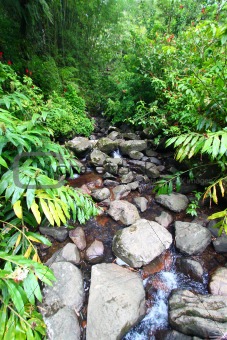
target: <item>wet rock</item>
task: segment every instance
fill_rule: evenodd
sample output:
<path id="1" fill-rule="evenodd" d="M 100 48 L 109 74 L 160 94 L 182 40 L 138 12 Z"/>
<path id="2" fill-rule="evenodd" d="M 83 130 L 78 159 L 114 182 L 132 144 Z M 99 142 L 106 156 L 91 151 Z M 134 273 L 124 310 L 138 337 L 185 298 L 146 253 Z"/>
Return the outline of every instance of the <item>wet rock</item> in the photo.
<path id="1" fill-rule="evenodd" d="M 129 168 L 125 167 L 123 167 L 119 169 L 119 175 L 122 176 L 128 173 L 129 172 Z"/>
<path id="2" fill-rule="evenodd" d="M 44 308 L 44 313 L 47 317 L 52 315 L 56 313 L 60 309 L 67 306 L 78 311 L 80 310 L 83 304 L 84 298 L 84 294 L 83 279 L 81 271 L 77 267 L 72 264 L 68 262 L 56 262 L 58 263 L 53 263 L 50 267 L 53 271 L 57 281 L 53 283 L 53 286 L 45 286 L 43 290 L 43 298 L 42 308 Z"/>
<path id="3" fill-rule="evenodd" d="M 192 222 L 195 223 L 197 223 L 204 227 L 206 227 L 209 221 L 208 219 L 208 215 L 202 213 L 198 213 L 198 215 L 194 218 Z"/>
<path id="4" fill-rule="evenodd" d="M 182 273 L 194 280 L 196 281 L 203 282 L 203 274 L 204 272 L 202 267 L 200 263 L 197 261 L 191 259 L 183 258 L 177 258 L 176 263 L 177 270 Z"/>
<path id="5" fill-rule="evenodd" d="M 70 238 L 74 243 L 77 247 L 78 249 L 83 250 L 86 248 L 86 240 L 85 233 L 82 227 L 76 227 L 78 228 L 69 231 L 69 236 Z"/>
<path id="6" fill-rule="evenodd" d="M 107 137 L 108 138 L 114 141 L 118 139 L 121 139 L 122 137 L 121 133 L 117 131 L 113 131 L 109 133 Z"/>
<path id="7" fill-rule="evenodd" d="M 145 295 L 142 281 L 138 274 L 114 264 L 100 264 L 92 267 L 91 286 L 89 296 L 87 322 L 87 340 L 105 340 L 107 339 L 112 340 L 121 339 L 128 331 L 132 327 L 141 320 L 145 313 Z"/>
<path id="8" fill-rule="evenodd" d="M 91 150 L 92 146 L 94 145 L 94 141 L 89 140 L 88 138 L 82 137 L 75 137 L 74 139 L 66 143 L 66 146 L 76 153 L 77 154 L 82 154 L 87 152 Z"/>
<path id="9" fill-rule="evenodd" d="M 150 221 L 143 219 L 139 219 L 131 226 L 118 231 L 115 235 L 113 241 L 113 250 L 114 254 L 132 267 L 138 268 L 149 263 L 154 259 L 159 256 L 162 252 L 169 248 L 172 242 L 172 237 L 170 233 L 163 227 L 156 222 Z"/>
<path id="10" fill-rule="evenodd" d="M 188 335 L 201 337 L 203 339 L 221 338 L 222 335 L 227 332 L 227 297 L 210 295 L 200 295 L 187 290 L 177 290 L 179 291 L 174 291 L 169 300 L 169 318 L 171 326 L 176 330 L 185 334 Z"/>
<path id="11" fill-rule="evenodd" d="M 128 225 L 132 224 L 137 221 L 140 217 L 137 208 L 132 204 L 126 201 L 122 200 L 116 200 L 111 202 L 109 210 L 106 212 L 116 221 L 121 221 L 123 224 Z"/>
<path id="12" fill-rule="evenodd" d="M 158 196 L 155 197 L 156 202 L 167 208 L 171 210 L 171 211 L 178 212 L 182 211 L 186 209 L 188 205 L 188 198 L 184 195 L 177 193 L 172 193 L 168 195 L 166 194 L 162 194 Z"/>
<path id="13" fill-rule="evenodd" d="M 138 160 L 142 159 L 144 155 L 143 154 L 142 152 L 133 150 L 129 152 L 129 157 L 133 159 Z"/>
<path id="14" fill-rule="evenodd" d="M 117 148 L 118 144 L 117 142 L 112 140 L 112 139 L 106 137 L 102 137 L 104 138 L 99 139 L 96 145 L 97 148 L 101 151 L 108 154 L 115 150 Z"/>
<path id="15" fill-rule="evenodd" d="M 158 158 L 154 157 L 150 157 L 149 160 L 150 162 L 158 166 L 162 165 L 161 164 L 161 162 Z"/>
<path id="16" fill-rule="evenodd" d="M 163 172 L 165 170 L 165 166 L 161 165 L 158 165 L 157 168 L 159 172 Z"/>
<path id="17" fill-rule="evenodd" d="M 143 279 L 144 279 L 151 275 L 159 272 L 163 270 L 168 271 L 170 270 L 173 262 L 173 257 L 170 251 L 168 250 L 153 260 L 152 261 L 152 262 L 147 265 L 143 266 L 142 273 L 142 275 Z"/>
<path id="18" fill-rule="evenodd" d="M 209 285 L 209 289 L 212 295 L 219 295 L 226 296 L 227 298 L 227 268 L 223 267 L 221 267 L 216 270 L 211 277 L 211 279 Z"/>
<path id="19" fill-rule="evenodd" d="M 119 183 L 116 181 L 107 179 L 104 181 L 104 185 L 107 187 L 116 187 Z"/>
<path id="20" fill-rule="evenodd" d="M 213 241 L 213 245 L 215 249 L 216 252 L 219 253 L 227 253 L 227 236 L 225 235 L 223 235 L 217 238 L 217 239 Z"/>
<path id="21" fill-rule="evenodd" d="M 92 263 L 92 264 L 101 262 L 104 256 L 104 246 L 102 242 L 97 240 L 95 240 L 89 247 L 86 251 L 85 254 L 85 258 L 88 262 Z"/>
<path id="22" fill-rule="evenodd" d="M 158 222 L 158 223 L 166 228 L 173 222 L 173 217 L 168 213 L 164 211 L 162 211 L 160 216 L 156 217 L 155 216 L 155 221 Z"/>
<path id="23" fill-rule="evenodd" d="M 163 331 L 159 331 L 157 335 L 156 336 L 156 340 L 195 340 L 195 338 L 190 336 L 185 335 L 179 332 L 172 330 L 165 330 Z M 198 337 L 197 339 L 199 339 Z"/>
<path id="24" fill-rule="evenodd" d="M 180 251 L 189 255 L 194 255 L 201 254 L 211 242 L 211 233 L 205 228 L 199 225 L 200 224 L 185 222 L 177 221 L 174 223 L 176 236 L 175 238 L 176 246 Z"/>
<path id="25" fill-rule="evenodd" d="M 84 184 L 77 190 L 80 190 L 83 194 L 87 194 L 90 195 L 91 193 L 91 191 L 86 184 Z"/>
<path id="26" fill-rule="evenodd" d="M 123 185 L 118 185 L 112 190 L 114 199 L 117 200 L 121 199 L 121 198 L 125 197 L 131 192 L 131 188 L 127 185 L 125 184 L 121 184 Z"/>
<path id="27" fill-rule="evenodd" d="M 132 132 L 127 132 L 129 133 L 124 133 L 123 136 L 124 139 L 129 140 L 139 140 L 141 139 L 140 136 Z"/>
<path id="28" fill-rule="evenodd" d="M 135 197 L 133 200 L 133 201 L 137 207 L 142 212 L 146 211 L 147 209 L 148 204 L 148 200 L 144 197 Z"/>
<path id="29" fill-rule="evenodd" d="M 103 174 L 103 179 L 111 179 L 115 180 L 116 178 L 117 177 L 112 174 L 107 172 L 105 172 L 104 176 Z"/>
<path id="30" fill-rule="evenodd" d="M 218 237 L 219 228 L 218 230 L 218 228 L 214 228 L 214 227 L 216 224 L 217 223 L 221 220 L 220 219 L 217 219 L 209 221 L 209 223 L 207 225 L 208 230 L 209 230 L 214 237 Z"/>
<path id="31" fill-rule="evenodd" d="M 114 175 L 117 175 L 118 173 L 118 165 L 114 162 L 109 162 L 104 164 L 104 169 L 105 171 L 110 173 Z"/>
<path id="32" fill-rule="evenodd" d="M 64 307 L 60 309 L 59 309 L 57 313 L 49 317 L 44 317 L 44 320 L 47 327 L 47 331 L 48 339 L 51 340 L 60 340 L 64 339 L 71 340 L 80 340 L 80 327 L 76 313 L 71 309 L 68 307 Z"/>
<path id="33" fill-rule="evenodd" d="M 148 176 L 150 178 L 157 178 L 161 175 L 160 174 L 158 170 L 156 165 L 150 162 L 139 161 L 135 160 L 129 160 L 129 163 L 134 170 L 135 168 L 135 171 L 139 171 L 144 174 Z"/>
<path id="34" fill-rule="evenodd" d="M 139 188 L 139 182 L 137 181 L 133 181 L 135 182 L 128 183 L 127 185 L 130 190 L 135 190 Z"/>
<path id="35" fill-rule="evenodd" d="M 151 149 L 147 149 L 145 152 L 146 156 L 151 157 L 155 157 L 159 154 L 157 152 Z"/>
<path id="36" fill-rule="evenodd" d="M 66 227 L 46 227 L 42 226 L 44 227 L 39 227 L 39 229 L 40 233 L 45 235 L 53 237 L 55 240 L 61 242 L 65 241 L 68 236 L 68 229 L 67 231 Z"/>
<path id="37" fill-rule="evenodd" d="M 110 197 L 110 190 L 107 188 L 103 188 L 101 189 L 97 189 L 92 191 L 91 195 L 93 198 L 95 200 L 99 202 L 104 200 Z"/>
<path id="38" fill-rule="evenodd" d="M 104 168 L 102 167 L 96 167 L 96 169 L 95 169 L 97 173 L 102 174 L 103 174 L 104 170 Z"/>
<path id="39" fill-rule="evenodd" d="M 104 153 L 97 149 L 95 149 L 91 152 L 90 157 L 90 159 L 91 163 L 95 166 L 103 166 L 104 161 L 105 161 L 108 156 L 108 155 Z"/>
<path id="40" fill-rule="evenodd" d="M 134 178 L 134 176 L 132 172 L 131 171 L 121 177 L 121 183 L 126 184 L 132 182 L 133 182 Z"/>
<path id="41" fill-rule="evenodd" d="M 146 149 L 147 147 L 147 142 L 142 140 L 131 140 L 129 141 L 122 141 L 119 146 L 120 150 L 123 155 L 129 155 L 129 152 L 132 151 L 142 151 Z"/>

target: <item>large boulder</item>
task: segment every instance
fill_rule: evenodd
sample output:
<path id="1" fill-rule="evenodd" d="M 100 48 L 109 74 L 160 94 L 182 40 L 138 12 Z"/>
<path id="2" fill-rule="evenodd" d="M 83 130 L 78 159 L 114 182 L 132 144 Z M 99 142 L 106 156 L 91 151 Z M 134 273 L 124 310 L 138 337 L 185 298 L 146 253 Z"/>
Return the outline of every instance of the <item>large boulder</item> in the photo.
<path id="1" fill-rule="evenodd" d="M 56 262 L 58 263 L 53 263 L 50 267 L 53 271 L 57 281 L 53 283 L 53 286 L 45 286 L 43 290 L 43 299 L 42 308 L 44 308 L 44 313 L 47 317 L 52 315 L 56 313 L 60 309 L 66 306 L 77 311 L 78 312 L 81 308 L 83 304 L 84 300 L 84 294 L 83 279 L 81 271 L 77 267 L 72 264 L 68 262 Z"/>
<path id="2" fill-rule="evenodd" d="M 100 139 L 99 139 L 98 143 L 96 145 L 97 148 L 101 151 L 108 154 L 115 150 L 117 148 L 118 144 L 118 142 L 109 138 L 105 137 L 104 137 Z"/>
<path id="3" fill-rule="evenodd" d="M 203 275 L 204 273 L 202 265 L 197 261 L 188 258 L 184 258 L 180 257 L 176 259 L 176 267 L 179 272 L 181 272 L 192 279 L 196 281 L 203 282 Z"/>
<path id="4" fill-rule="evenodd" d="M 90 159 L 91 163 L 95 166 L 102 166 L 108 156 L 108 155 L 97 149 L 95 149 L 91 152 L 90 157 Z"/>
<path id="5" fill-rule="evenodd" d="M 211 294 L 218 295 L 222 295 L 227 296 L 227 268 L 223 267 L 221 267 L 216 270 L 211 277 L 211 279 L 209 285 L 209 289 L 211 293 Z"/>
<path id="6" fill-rule="evenodd" d="M 75 137 L 74 139 L 66 143 L 66 146 L 72 150 L 76 154 L 82 154 L 87 152 L 91 150 L 92 146 L 94 145 L 94 141 L 89 140 L 88 138 L 82 137 Z"/>
<path id="7" fill-rule="evenodd" d="M 177 290 L 179 291 L 174 291 L 169 300 L 169 316 L 170 324 L 174 329 L 187 335 L 197 336 L 203 339 L 217 339 L 227 332 L 227 296 L 211 295 L 202 295 L 186 290 Z"/>
<path id="8" fill-rule="evenodd" d="M 119 146 L 121 153 L 125 155 L 129 155 L 130 151 L 142 151 L 146 149 L 147 147 L 147 142 L 143 140 L 131 140 L 127 141 L 122 141 Z"/>
<path id="9" fill-rule="evenodd" d="M 48 339 L 51 340 L 60 340 L 64 339 L 71 340 L 80 340 L 80 326 L 77 317 L 76 312 L 71 309 L 68 307 L 64 307 L 61 309 L 55 314 L 49 317 L 44 317 L 44 320 L 47 327 L 47 331 Z"/>
<path id="10" fill-rule="evenodd" d="M 110 204 L 109 210 L 106 212 L 116 221 L 121 221 L 123 224 L 128 225 L 135 223 L 140 217 L 137 208 L 132 204 L 126 201 L 122 200 L 114 200 L 116 201 L 112 201 Z"/>
<path id="11" fill-rule="evenodd" d="M 145 294 L 141 278 L 137 274 L 127 269 L 122 268 L 115 264 L 99 264 L 92 267 L 91 284 L 88 303 L 87 326 L 87 340 L 120 340 L 128 330 L 141 320 L 145 313 Z"/>
<path id="12" fill-rule="evenodd" d="M 162 226 L 155 222 L 144 219 L 139 219 L 131 226 L 117 232 L 114 237 L 113 242 L 113 251 L 115 255 L 132 267 L 140 267 L 149 263 L 154 259 L 159 256 L 162 252 L 169 248 L 172 242 L 172 235 Z"/>
<path id="13" fill-rule="evenodd" d="M 211 234 L 209 230 L 196 223 L 193 223 L 177 221 L 174 223 L 175 229 L 175 235 L 176 246 L 180 251 L 189 255 L 194 255 L 201 254 L 211 242 Z"/>
<path id="14" fill-rule="evenodd" d="M 155 198 L 156 202 L 169 209 L 174 212 L 179 212 L 185 210 L 187 207 L 189 202 L 187 196 L 177 193 L 172 193 L 168 195 L 166 194 L 162 194 L 158 196 Z"/>

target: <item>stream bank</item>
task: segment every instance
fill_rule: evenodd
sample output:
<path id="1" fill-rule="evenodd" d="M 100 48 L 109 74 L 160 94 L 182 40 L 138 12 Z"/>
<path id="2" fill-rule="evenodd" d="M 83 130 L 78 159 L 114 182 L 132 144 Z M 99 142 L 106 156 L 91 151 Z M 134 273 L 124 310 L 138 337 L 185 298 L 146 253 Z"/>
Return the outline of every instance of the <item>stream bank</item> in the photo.
<path id="1" fill-rule="evenodd" d="M 66 144 L 80 160 L 79 164 L 82 174 L 68 180 L 69 184 L 92 196 L 104 212 L 84 225 L 74 224 L 70 231 L 60 227 L 56 238 L 56 228 L 40 229 L 42 233 L 61 241 L 55 242 L 52 248 L 42 250 L 42 257 L 54 271 L 59 282 L 52 288 L 44 288 L 44 318 L 47 324 L 50 339 L 62 339 L 63 334 L 69 339 L 144 339 L 190 339 L 223 338 L 227 329 L 227 267 L 227 249 L 225 236 L 219 238 L 206 217 L 212 213 L 207 206 L 203 206 L 197 218 L 192 218 L 184 212 L 193 196 L 192 192 L 197 185 L 185 182 L 180 194 L 162 195 L 157 197 L 152 192 L 155 181 L 163 176 L 177 170 L 178 165 L 175 161 L 171 152 L 155 150 L 152 141 L 140 134 L 132 132 L 124 132 L 114 127 L 106 128 L 105 121 L 99 120 L 94 136 L 89 139 L 78 137 Z M 176 300 L 182 304 L 181 316 L 179 317 Z M 189 300 L 193 300 L 193 313 L 188 311 L 189 305 Z M 67 320 L 58 327 L 58 321 L 64 316 Z M 210 297 L 210 302 L 203 301 L 203 296 Z M 218 306 L 215 313 L 212 309 L 212 305 Z M 222 299 L 218 298 L 221 291 Z"/>

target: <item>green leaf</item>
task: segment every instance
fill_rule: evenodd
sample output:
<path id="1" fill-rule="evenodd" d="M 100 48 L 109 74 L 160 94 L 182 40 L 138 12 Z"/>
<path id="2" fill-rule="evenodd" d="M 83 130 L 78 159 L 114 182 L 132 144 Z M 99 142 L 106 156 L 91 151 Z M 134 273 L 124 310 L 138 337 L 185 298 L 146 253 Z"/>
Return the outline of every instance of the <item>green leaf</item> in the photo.
<path id="1" fill-rule="evenodd" d="M 19 291 L 16 283 L 15 283 L 11 280 L 6 280 L 5 282 L 7 286 L 10 296 L 14 304 L 17 311 L 20 315 L 23 315 L 24 313 L 24 302 L 21 295 Z"/>

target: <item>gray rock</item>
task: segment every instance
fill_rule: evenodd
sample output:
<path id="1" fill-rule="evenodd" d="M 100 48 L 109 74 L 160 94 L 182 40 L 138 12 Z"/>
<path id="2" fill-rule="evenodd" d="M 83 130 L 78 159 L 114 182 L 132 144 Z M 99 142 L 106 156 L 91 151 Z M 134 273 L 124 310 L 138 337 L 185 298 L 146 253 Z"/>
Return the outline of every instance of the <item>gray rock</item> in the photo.
<path id="1" fill-rule="evenodd" d="M 96 169 L 95 169 L 97 173 L 102 174 L 103 174 L 104 170 L 104 168 L 102 167 L 96 167 Z"/>
<path id="2" fill-rule="evenodd" d="M 154 157 L 150 157 L 149 160 L 150 162 L 158 166 L 162 165 L 161 164 L 161 162 L 158 158 Z"/>
<path id="3" fill-rule="evenodd" d="M 137 209 L 134 205 L 126 201 L 122 200 L 116 200 L 111 202 L 109 210 L 107 212 L 113 219 L 117 221 L 121 221 L 123 224 L 128 225 L 135 223 L 140 217 Z"/>
<path id="4" fill-rule="evenodd" d="M 160 338 L 158 335 L 157 339 L 160 340 L 192 340 L 194 339 L 190 336 L 185 335 L 174 330 L 165 331 Z"/>
<path id="5" fill-rule="evenodd" d="M 166 194 L 162 194 L 158 196 L 155 197 L 156 202 L 171 210 L 171 211 L 178 212 L 182 211 L 186 209 L 188 205 L 188 198 L 184 195 L 177 193 L 172 193 L 168 195 Z"/>
<path id="6" fill-rule="evenodd" d="M 95 166 L 103 166 L 104 162 L 108 156 L 108 155 L 104 153 L 97 149 L 95 149 L 91 152 L 90 157 L 90 159 L 91 163 Z"/>
<path id="7" fill-rule="evenodd" d="M 209 223 L 207 225 L 208 230 L 212 233 L 213 236 L 218 237 L 219 228 L 214 228 L 214 227 L 220 220 L 221 219 L 217 219 L 209 221 Z"/>
<path id="8" fill-rule="evenodd" d="M 165 170 L 165 166 L 163 165 L 159 165 L 158 164 L 157 169 L 159 172 L 163 172 Z"/>
<path id="9" fill-rule="evenodd" d="M 74 139 L 66 143 L 66 146 L 76 153 L 77 154 L 81 154 L 91 150 L 92 146 L 94 145 L 94 141 L 89 140 L 88 138 L 82 137 L 75 137 Z"/>
<path id="10" fill-rule="evenodd" d="M 227 268 L 223 267 L 221 267 L 216 270 L 211 277 L 211 279 L 209 285 L 209 289 L 212 295 L 219 295 L 226 296 L 227 298 Z"/>
<path id="11" fill-rule="evenodd" d="M 172 242 L 172 237 L 170 233 L 163 227 L 156 222 L 150 221 L 143 219 L 139 219 L 131 226 L 118 231 L 115 235 L 113 240 L 113 244 L 112 248 L 115 255 L 132 267 L 138 268 L 149 263 L 154 259 L 160 255 L 163 251 L 169 248 Z"/>
<path id="12" fill-rule="evenodd" d="M 50 267 L 53 271 L 57 281 L 53 283 L 53 286 L 45 286 L 43 290 L 43 298 L 42 308 L 44 308 L 44 313 L 46 317 L 50 316 L 56 313 L 60 309 L 67 306 L 78 311 L 80 310 L 83 304 L 84 298 L 84 294 L 83 279 L 81 271 L 77 267 L 72 264 L 68 262 L 56 262 L 58 263 L 53 263 Z"/>
<path id="13" fill-rule="evenodd" d="M 47 327 L 47 331 L 48 339 L 51 340 L 60 340 L 64 339 L 71 340 L 80 340 L 80 326 L 75 311 L 74 311 L 68 307 L 63 307 L 62 309 L 58 310 L 59 311 L 55 314 L 49 317 L 44 317 L 44 320 Z"/>
<path id="14" fill-rule="evenodd" d="M 181 272 L 187 276 L 196 281 L 203 282 L 203 269 L 200 263 L 197 261 L 191 259 L 183 258 L 177 258 L 176 263 L 177 270 Z"/>
<path id="15" fill-rule="evenodd" d="M 227 297 L 210 295 L 200 295 L 187 290 L 177 290 L 179 291 L 174 291 L 169 300 L 169 318 L 170 324 L 174 329 L 187 335 L 202 337 L 202 339 L 214 339 L 220 337 L 227 332 Z"/>
<path id="16" fill-rule="evenodd" d="M 132 172 L 131 171 L 121 177 L 121 183 L 126 184 L 132 182 L 133 182 L 134 178 L 134 176 Z"/>
<path id="17" fill-rule="evenodd" d="M 104 180 L 103 184 L 107 187 L 116 187 L 119 183 L 116 181 L 107 179 L 105 180 Z"/>
<path id="18" fill-rule="evenodd" d="M 215 249 L 216 252 L 219 253 L 227 253 L 227 237 L 226 235 L 222 235 L 222 236 L 217 238 L 217 239 L 213 241 L 213 245 Z"/>
<path id="19" fill-rule="evenodd" d="M 108 157 L 105 162 L 107 163 L 111 163 L 115 164 L 119 166 L 121 166 L 123 162 L 123 159 L 119 157 Z"/>
<path id="20" fill-rule="evenodd" d="M 146 152 L 145 150 L 146 156 L 151 157 L 155 157 L 159 154 L 157 152 L 151 149 L 147 149 Z"/>
<path id="21" fill-rule="evenodd" d="M 118 142 L 106 137 L 102 137 L 104 138 L 99 139 L 96 145 L 97 148 L 101 151 L 108 154 L 115 150 L 117 148 L 118 144 Z"/>
<path id="22" fill-rule="evenodd" d="M 200 224 L 185 222 L 177 221 L 174 223 L 175 229 L 175 238 L 176 246 L 180 251 L 185 253 L 189 255 L 194 255 L 201 254 L 211 242 L 211 233 L 205 228 L 199 225 Z"/>
<path id="23" fill-rule="evenodd" d="M 92 267 L 91 286 L 89 296 L 87 322 L 87 340 L 120 340 L 126 334 L 128 330 L 141 320 L 145 313 L 145 294 L 142 281 L 138 274 L 114 264 L 100 264 Z"/>
<path id="24" fill-rule="evenodd" d="M 95 200 L 99 202 L 104 200 L 110 197 L 110 190 L 107 188 L 103 188 L 101 189 L 97 189 L 92 191 L 91 195 L 93 198 Z"/>
<path id="25" fill-rule="evenodd" d="M 83 250 L 86 248 L 86 240 L 85 233 L 82 227 L 78 227 L 75 229 L 73 229 L 69 231 L 69 236 L 70 238 L 77 247 L 78 249 Z"/>
<path id="26" fill-rule="evenodd" d="M 122 134 L 121 136 L 120 132 L 116 131 L 113 131 L 109 133 L 107 137 L 108 138 L 114 141 L 118 139 L 121 139 L 122 138 Z"/>
<path id="27" fill-rule="evenodd" d="M 129 173 L 129 168 L 125 167 L 123 167 L 119 169 L 119 173 L 117 173 L 121 176 L 125 175 L 125 174 Z"/>
<path id="28" fill-rule="evenodd" d="M 67 228 L 62 226 L 63 227 L 39 227 L 39 229 L 40 233 L 45 235 L 53 237 L 55 240 L 61 242 L 65 241 L 68 236 L 68 232 Z"/>
<path id="29" fill-rule="evenodd" d="M 144 197 L 135 197 L 133 200 L 133 201 L 137 207 L 142 212 L 146 211 L 147 209 L 148 204 L 148 200 Z"/>
<path id="30" fill-rule="evenodd" d="M 89 246 L 90 247 L 86 250 L 85 255 L 85 259 L 89 262 L 94 264 L 95 263 L 101 262 L 104 256 L 104 247 L 103 242 L 96 240 Z"/>
<path id="31" fill-rule="evenodd" d="M 158 170 L 156 165 L 150 162 L 141 161 L 135 160 L 129 160 L 129 164 L 137 171 L 139 171 L 146 175 L 150 178 L 157 178 L 161 175 L 160 174 Z"/>
<path id="32" fill-rule="evenodd" d="M 133 159 L 138 160 L 142 159 L 144 155 L 143 154 L 142 152 L 133 150 L 129 152 L 129 157 Z"/>
<path id="33" fill-rule="evenodd" d="M 113 196 L 115 200 L 118 200 L 122 198 L 127 196 L 131 191 L 131 189 L 128 185 L 124 184 L 120 185 L 118 185 L 112 190 Z"/>
<path id="34" fill-rule="evenodd" d="M 142 140 L 132 140 L 128 141 L 122 141 L 119 146 L 120 150 L 123 155 L 128 155 L 130 151 L 142 151 L 146 149 L 147 147 L 147 142 Z"/>
<path id="35" fill-rule="evenodd" d="M 166 228 L 173 222 L 173 217 L 168 213 L 164 211 L 162 211 L 160 216 L 156 217 L 155 216 L 155 221 L 158 222 L 158 223 Z"/>
<path id="36" fill-rule="evenodd" d="M 109 162 L 104 164 L 104 169 L 105 171 L 110 173 L 114 175 L 117 175 L 118 173 L 118 165 L 114 162 Z"/>
<path id="37" fill-rule="evenodd" d="M 139 182 L 137 181 L 133 181 L 135 182 L 128 183 L 127 185 L 130 190 L 135 190 L 139 188 Z"/>
<path id="38" fill-rule="evenodd" d="M 114 175 L 107 172 L 104 172 L 106 173 L 102 176 L 104 180 L 105 179 L 111 179 L 115 180 L 116 179 L 116 175 L 115 177 Z"/>
<path id="39" fill-rule="evenodd" d="M 124 139 L 129 140 L 140 140 L 140 136 L 132 132 L 127 132 L 129 133 L 124 133 L 123 136 Z"/>
<path id="40" fill-rule="evenodd" d="M 71 243 L 68 243 L 61 249 L 54 254 L 53 255 L 46 263 L 46 265 L 50 266 L 51 265 L 55 262 L 70 262 L 76 265 L 80 263 L 80 254 L 78 249 L 76 245 Z"/>

